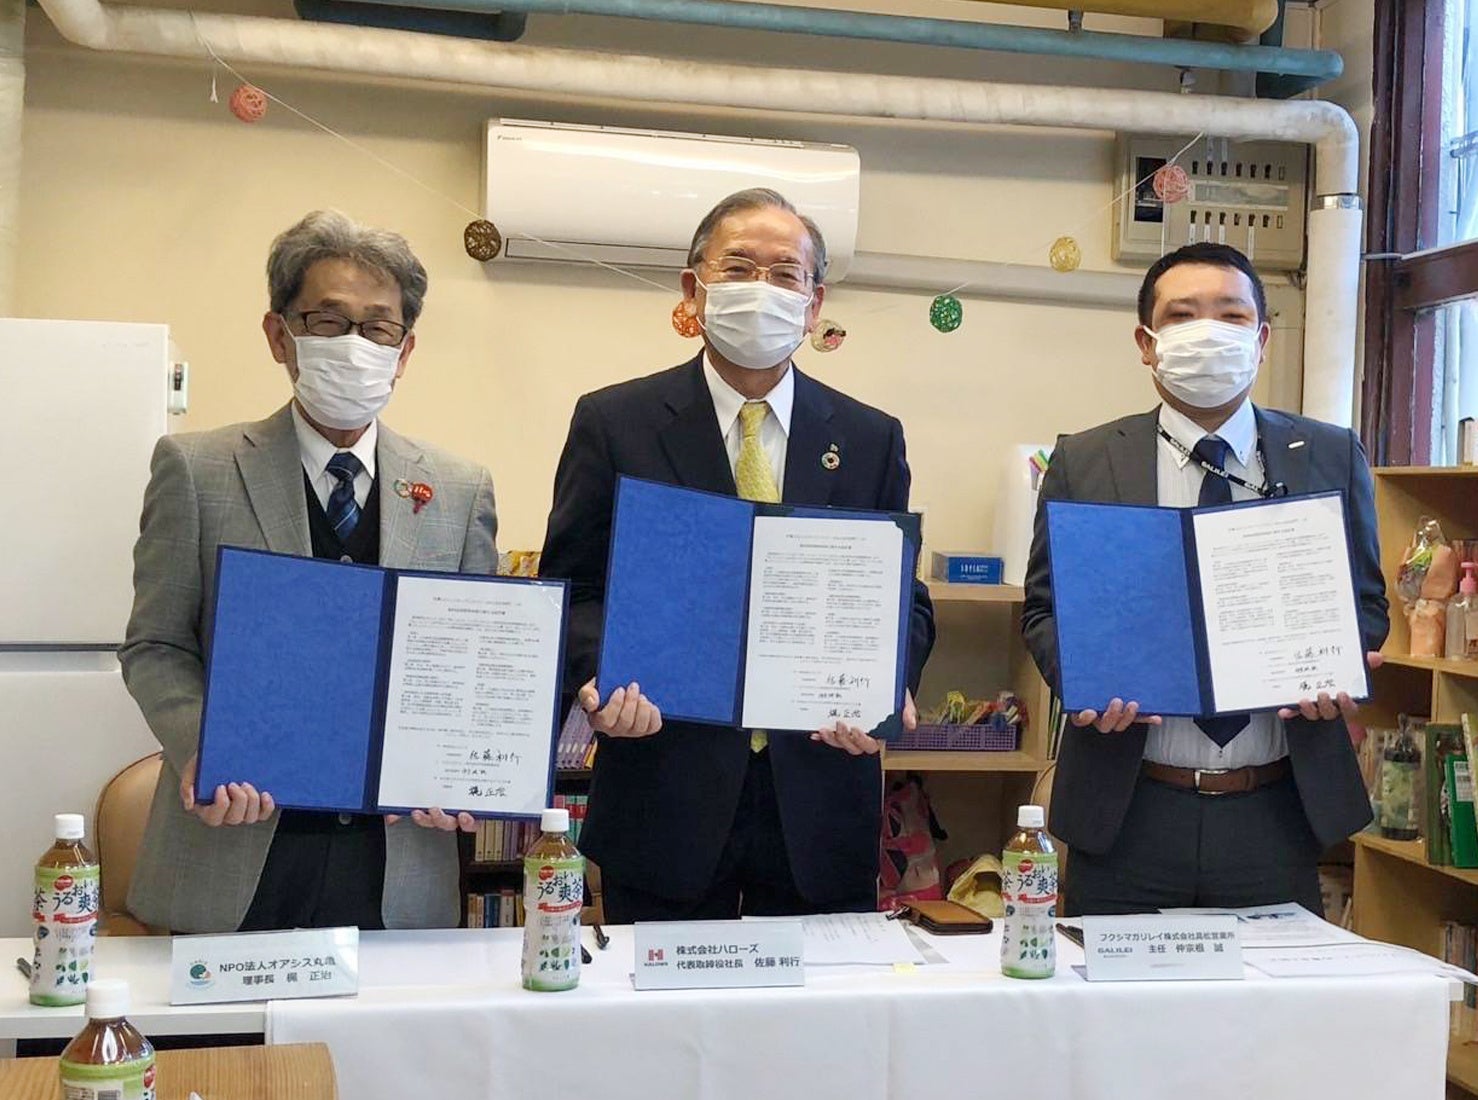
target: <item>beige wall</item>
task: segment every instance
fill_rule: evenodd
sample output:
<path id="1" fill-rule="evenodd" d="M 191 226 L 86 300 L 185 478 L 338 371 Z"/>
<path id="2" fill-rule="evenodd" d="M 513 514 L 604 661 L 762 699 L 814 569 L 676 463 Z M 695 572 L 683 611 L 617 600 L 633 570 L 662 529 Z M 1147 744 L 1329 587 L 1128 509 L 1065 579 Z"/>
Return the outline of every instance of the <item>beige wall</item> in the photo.
<path id="1" fill-rule="evenodd" d="M 168 321 L 193 368 L 190 429 L 260 417 L 286 400 L 287 381 L 268 356 L 258 327 L 265 300 L 262 265 L 270 238 L 307 209 L 328 204 L 407 233 L 431 272 L 431 288 L 414 359 L 386 418 L 392 425 L 487 463 L 498 488 L 504 548 L 540 544 L 553 470 L 573 402 L 583 391 L 682 361 L 696 350 L 667 327 L 677 291 L 660 292 L 587 267 L 477 265 L 461 252 L 462 206 L 478 207 L 481 123 L 493 114 L 850 142 L 864 158 L 860 248 L 1041 264 L 1055 235 L 1075 231 L 1088 269 L 1108 269 L 1112 138 L 1102 133 L 950 129 L 795 116 L 714 115 L 501 97 L 433 87 L 368 85 L 268 71 L 249 74 L 280 96 L 414 174 L 447 199 L 430 194 L 278 108 L 257 126 L 244 126 L 210 100 L 207 67 L 91 54 L 65 46 L 34 8 L 31 15 L 18 310 L 22 315 Z M 1006 444 L 1044 440 L 1152 404 L 1152 393 L 1132 343 L 1128 312 L 965 300 L 966 324 L 947 337 L 927 325 L 928 297 L 836 286 L 826 312 L 848 328 L 848 344 L 829 357 L 802 349 L 802 368 L 901 417 L 907 429 L 917 505 L 926 505 L 931 544 L 985 548 L 990 542 L 997 465 Z M 1062 70 L 1059 79 L 1167 88 L 1174 74 L 973 55 L 830 49 L 823 42 L 791 41 L 783 60 L 1017 78 Z M 698 52 L 743 51 L 718 36 L 693 35 Z M 613 22 L 604 26 L 617 47 L 638 39 L 642 29 Z M 222 101 L 234 83 L 222 75 Z"/>

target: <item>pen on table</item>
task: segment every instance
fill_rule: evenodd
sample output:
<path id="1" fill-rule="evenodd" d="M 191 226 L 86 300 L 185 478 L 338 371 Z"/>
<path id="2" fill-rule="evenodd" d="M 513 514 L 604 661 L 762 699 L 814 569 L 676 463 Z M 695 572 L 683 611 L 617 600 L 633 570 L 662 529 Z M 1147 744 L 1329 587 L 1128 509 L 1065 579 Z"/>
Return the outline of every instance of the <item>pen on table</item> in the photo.
<path id="1" fill-rule="evenodd" d="M 583 965 L 587 965 L 593 962 L 593 958 L 588 950 L 582 943 L 580 947 L 581 957 L 581 961 Z"/>
<path id="2" fill-rule="evenodd" d="M 31 965 L 23 958 L 18 957 L 15 961 L 16 968 L 23 976 L 29 980 L 32 975 Z"/>
<path id="3" fill-rule="evenodd" d="M 601 926 L 598 922 L 592 922 L 593 931 L 598 949 L 604 951 L 608 946 L 610 941 L 608 936 L 603 930 Z"/>

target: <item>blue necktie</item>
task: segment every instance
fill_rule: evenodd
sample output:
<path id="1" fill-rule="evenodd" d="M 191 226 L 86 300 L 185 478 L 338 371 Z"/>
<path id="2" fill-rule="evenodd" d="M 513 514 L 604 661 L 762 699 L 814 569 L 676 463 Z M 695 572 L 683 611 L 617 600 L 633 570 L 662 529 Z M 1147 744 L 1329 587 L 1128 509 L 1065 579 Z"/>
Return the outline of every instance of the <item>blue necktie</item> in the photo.
<path id="1" fill-rule="evenodd" d="M 1219 746 L 1224 747 L 1248 725 L 1251 716 L 1246 713 L 1195 718 L 1196 725 Z M 1198 498 L 1198 507 L 1232 504 L 1231 484 L 1227 479 L 1205 470 Z M 1225 470 L 1230 450 L 1229 444 L 1215 436 L 1205 436 L 1197 443 L 1192 453 L 1196 459 Z"/>
<path id="2" fill-rule="evenodd" d="M 327 464 L 326 471 L 338 481 L 327 501 L 326 516 L 337 538 L 342 542 L 352 535 L 360 516 L 360 509 L 356 500 L 354 485 L 355 479 L 365 469 L 359 459 L 351 452 L 343 451 L 334 454 Z"/>

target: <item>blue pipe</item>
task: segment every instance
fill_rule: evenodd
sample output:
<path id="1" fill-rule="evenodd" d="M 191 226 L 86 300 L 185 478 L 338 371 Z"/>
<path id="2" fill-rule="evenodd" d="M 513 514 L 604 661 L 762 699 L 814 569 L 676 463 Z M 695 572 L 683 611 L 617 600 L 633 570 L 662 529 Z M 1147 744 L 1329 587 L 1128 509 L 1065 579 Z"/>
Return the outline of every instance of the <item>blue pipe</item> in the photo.
<path id="1" fill-rule="evenodd" d="M 1337 51 L 1293 49 L 1260 45 L 1242 45 L 1094 32 L 1027 28 L 969 21 L 850 12 L 728 0 L 365 0 L 385 6 L 483 13 L 503 12 L 600 15 L 744 29 L 796 33 L 913 44 L 1242 72 L 1269 73 L 1291 79 L 1280 88 L 1288 95 L 1338 77 L 1343 72 L 1343 60 Z"/>

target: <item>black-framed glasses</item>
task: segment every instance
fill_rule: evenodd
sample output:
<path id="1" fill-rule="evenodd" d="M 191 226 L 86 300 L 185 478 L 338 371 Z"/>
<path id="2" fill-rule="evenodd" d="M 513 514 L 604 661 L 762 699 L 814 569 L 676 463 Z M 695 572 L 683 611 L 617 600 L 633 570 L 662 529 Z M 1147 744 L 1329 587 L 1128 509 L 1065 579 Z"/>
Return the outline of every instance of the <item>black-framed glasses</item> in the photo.
<path id="1" fill-rule="evenodd" d="M 760 265 L 746 257 L 737 255 L 724 255 L 715 260 L 706 259 L 702 261 L 714 274 L 718 282 L 749 282 L 764 278 L 774 286 L 800 293 L 809 293 L 813 282 L 813 274 L 805 265 L 793 262 L 782 262 L 770 265 Z"/>
<path id="2" fill-rule="evenodd" d="M 339 337 L 356 331 L 364 338 L 379 345 L 395 347 L 400 345 L 409 331 L 408 326 L 388 319 L 376 318 L 356 322 L 336 312 L 325 310 L 309 310 L 288 314 L 300 321 L 308 335 L 320 337 Z"/>

